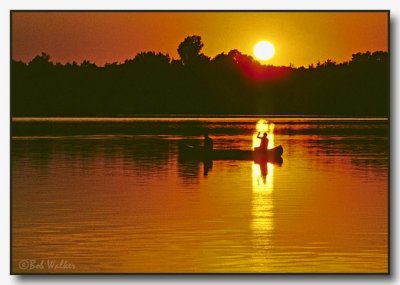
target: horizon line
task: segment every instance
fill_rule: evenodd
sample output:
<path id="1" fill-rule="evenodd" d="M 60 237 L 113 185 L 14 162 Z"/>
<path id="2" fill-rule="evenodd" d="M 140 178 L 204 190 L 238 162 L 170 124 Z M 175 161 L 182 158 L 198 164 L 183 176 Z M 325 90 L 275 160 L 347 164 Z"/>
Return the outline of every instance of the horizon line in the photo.
<path id="1" fill-rule="evenodd" d="M 170 56 L 169 53 L 164 53 L 160 51 L 147 51 L 141 51 L 136 53 L 134 57 L 125 59 L 123 62 L 119 61 L 107 62 L 103 64 L 99 64 L 89 59 L 84 59 L 80 62 L 74 61 L 76 60 L 63 62 L 57 61 L 55 62 L 51 61 L 51 55 L 44 51 L 31 58 L 28 62 L 21 59 L 10 57 L 11 61 L 20 62 L 24 63 L 28 66 L 31 61 L 37 57 L 45 54 L 49 56 L 49 62 L 54 65 L 60 64 L 64 66 L 75 63 L 80 67 L 83 62 L 87 61 L 92 64 L 99 68 L 103 68 L 109 65 L 122 65 L 126 64 L 126 61 L 132 60 L 136 58 L 136 56 L 142 53 L 153 53 L 157 55 L 159 54 L 170 57 L 170 65 L 173 61 L 181 61 L 181 59 L 171 57 Z M 304 68 L 308 68 L 313 65 L 315 66 L 319 63 L 323 63 L 329 60 L 338 65 L 348 63 L 352 60 L 337 62 L 329 58 L 315 62 L 309 63 L 307 66 L 303 65 L 298 66 L 294 63 L 289 62 L 287 65 L 277 65 L 269 64 L 265 62 L 258 60 L 251 55 L 243 53 L 241 53 L 245 56 L 249 56 L 255 61 L 261 65 L 265 67 L 277 67 Z M 364 54 L 368 53 L 373 54 L 377 52 L 381 52 L 389 54 L 389 50 L 368 50 L 364 51 L 359 51 L 350 55 L 360 54 Z M 214 59 L 219 55 L 223 54 L 228 55 L 231 50 L 227 52 L 223 51 L 212 57 L 213 56 L 204 55 L 210 58 L 210 62 Z M 238 50 L 240 53 L 242 52 Z"/>

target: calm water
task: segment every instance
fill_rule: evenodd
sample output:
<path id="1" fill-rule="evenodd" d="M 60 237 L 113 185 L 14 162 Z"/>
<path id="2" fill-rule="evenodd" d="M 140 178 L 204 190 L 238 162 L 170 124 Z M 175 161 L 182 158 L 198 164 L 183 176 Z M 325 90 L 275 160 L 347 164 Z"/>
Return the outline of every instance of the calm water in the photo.
<path id="1" fill-rule="evenodd" d="M 388 120 L 279 118 L 270 118 L 260 122 L 258 118 L 171 118 L 163 119 L 14 119 L 13 124 L 12 151 L 12 186 L 13 272 L 308 272 L 388 272 Z M 283 165 L 259 165 L 249 161 L 214 161 L 211 169 L 205 169 L 202 163 L 180 160 L 178 156 L 178 142 L 183 139 L 200 140 L 204 129 L 208 129 L 216 148 L 251 149 L 257 142 L 253 140 L 254 131 L 260 130 L 269 132 L 270 146 L 283 145 Z M 26 260 L 64 262 L 64 268 L 24 268 Z"/>

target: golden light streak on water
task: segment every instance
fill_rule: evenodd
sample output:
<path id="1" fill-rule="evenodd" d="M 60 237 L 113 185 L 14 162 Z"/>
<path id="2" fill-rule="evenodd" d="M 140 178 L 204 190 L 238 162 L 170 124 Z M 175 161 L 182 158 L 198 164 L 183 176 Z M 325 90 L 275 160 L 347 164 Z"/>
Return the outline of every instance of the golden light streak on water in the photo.
<path id="1" fill-rule="evenodd" d="M 274 182 L 274 168 L 273 164 L 269 163 L 265 165 L 261 165 L 257 163 L 253 162 L 252 163 L 252 184 L 253 192 L 266 191 L 271 193 L 273 192 Z"/>
<path id="2" fill-rule="evenodd" d="M 269 163 L 263 166 L 252 162 L 252 201 L 251 210 L 252 218 L 251 222 L 252 238 L 252 243 L 253 247 L 258 249 L 252 257 L 252 263 L 260 265 L 260 272 L 264 268 L 268 268 L 268 265 L 272 263 L 271 256 L 272 256 L 271 252 L 274 246 L 272 237 L 274 230 L 274 219 L 273 190 L 273 165 Z"/>
<path id="3" fill-rule="evenodd" d="M 252 167 L 252 180 L 253 192 L 255 191 L 264 190 L 269 192 L 273 192 L 274 169 L 272 164 L 268 163 L 265 165 L 257 164 L 253 162 Z M 253 149 L 259 146 L 260 142 L 260 138 L 257 138 L 258 133 L 262 134 L 266 132 L 268 135 L 269 142 L 268 144 L 268 148 L 274 148 L 274 132 L 275 124 L 262 119 L 257 122 L 254 134 L 253 135 L 252 145 Z"/>
<path id="4" fill-rule="evenodd" d="M 253 262 L 257 264 L 263 264 L 264 267 L 271 262 L 270 258 L 271 254 L 269 254 L 273 246 L 271 237 L 274 229 L 274 210 L 272 194 L 273 194 L 274 180 L 274 169 L 272 163 L 260 164 L 252 162 L 252 217 L 251 226 L 253 237 L 253 246 L 259 248 L 257 254 L 253 256 Z M 262 135 L 265 131 L 268 135 L 269 141 L 268 148 L 274 147 L 274 124 L 264 120 L 259 120 L 256 125 L 255 133 L 253 135 L 253 149 L 259 146 L 260 141 L 257 137 L 259 131 Z"/>

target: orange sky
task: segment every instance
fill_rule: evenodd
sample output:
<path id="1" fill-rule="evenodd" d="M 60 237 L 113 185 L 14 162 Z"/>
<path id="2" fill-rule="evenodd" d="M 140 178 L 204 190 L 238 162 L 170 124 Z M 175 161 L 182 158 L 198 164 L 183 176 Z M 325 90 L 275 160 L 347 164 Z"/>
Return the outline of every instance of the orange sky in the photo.
<path id="1" fill-rule="evenodd" d="M 351 59 L 351 54 L 361 51 L 388 50 L 388 13 L 382 12 L 179 12 L 14 12 L 12 16 L 12 53 L 14 59 L 27 61 L 43 51 L 49 54 L 53 61 L 65 62 L 74 60 L 78 62 L 88 59 L 100 65 L 115 61 L 122 62 L 128 58 L 133 58 L 138 51 L 158 51 L 169 54 L 175 58 L 179 58 L 176 49 L 181 41 L 188 35 L 200 35 L 204 43 L 203 53 L 212 57 L 222 52 L 228 52 L 233 49 L 237 49 L 246 54 L 253 55 L 253 45 L 260 40 L 269 40 L 275 45 L 276 53 L 266 64 L 285 65 L 292 63 L 297 66 L 305 65 L 329 59 L 340 62 Z"/>

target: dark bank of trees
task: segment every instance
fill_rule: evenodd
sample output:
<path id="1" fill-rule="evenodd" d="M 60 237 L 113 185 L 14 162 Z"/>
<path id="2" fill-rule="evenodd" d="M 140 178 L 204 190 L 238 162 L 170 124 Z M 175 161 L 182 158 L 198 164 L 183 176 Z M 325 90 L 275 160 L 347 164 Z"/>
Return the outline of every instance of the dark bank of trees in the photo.
<path id="1" fill-rule="evenodd" d="M 342 63 L 336 63 L 330 60 L 306 67 L 280 66 L 265 66 L 237 50 L 232 50 L 227 54 L 223 53 L 211 58 L 201 53 L 203 45 L 200 36 L 189 36 L 178 46 L 179 60 L 173 60 L 168 55 L 152 52 L 142 52 L 122 63 L 113 63 L 100 67 L 86 60 L 79 64 L 75 62 L 64 64 L 52 62 L 50 56 L 44 53 L 35 57 L 28 63 L 13 60 L 11 72 L 12 100 L 12 116 L 122 116 L 126 115 L 179 114 L 207 115 L 226 114 L 305 115 L 374 116 L 387 116 L 389 107 L 389 62 L 388 53 L 380 51 L 353 54 L 351 61 Z"/>

